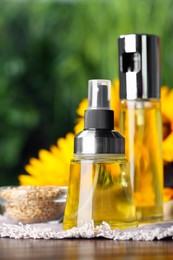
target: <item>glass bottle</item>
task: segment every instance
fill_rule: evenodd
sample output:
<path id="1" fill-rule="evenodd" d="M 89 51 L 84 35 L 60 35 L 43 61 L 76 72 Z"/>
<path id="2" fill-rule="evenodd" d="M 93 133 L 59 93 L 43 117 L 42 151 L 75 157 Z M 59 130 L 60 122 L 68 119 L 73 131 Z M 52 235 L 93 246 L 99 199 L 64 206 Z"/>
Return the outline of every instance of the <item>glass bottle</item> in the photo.
<path id="1" fill-rule="evenodd" d="M 85 111 L 85 125 L 84 130 L 75 136 L 74 151 L 74 159 L 72 159 L 70 169 L 70 175 L 68 193 L 66 206 L 63 223 L 63 229 L 69 229 L 73 227 L 80 227 L 84 223 L 88 223 L 93 220 L 95 225 L 98 225 L 105 221 L 113 228 L 118 227 L 118 228 L 133 227 L 137 225 L 135 206 L 134 206 L 127 159 L 125 157 L 124 137 L 121 134 L 113 130 L 114 124 L 114 115 L 112 110 L 110 110 L 110 81 L 106 80 L 89 80 L 88 96 L 89 102 L 88 110 Z"/>
<path id="2" fill-rule="evenodd" d="M 162 199 L 163 183 L 162 139 L 162 123 L 160 105 L 160 68 L 159 37 L 152 35 L 133 35 L 124 35 L 119 37 L 119 65 L 120 87 L 120 97 L 121 101 L 120 108 L 120 131 L 124 134 L 126 142 L 126 154 L 130 164 L 130 173 L 138 220 L 142 222 L 162 221 L 163 213 L 163 203 Z"/>

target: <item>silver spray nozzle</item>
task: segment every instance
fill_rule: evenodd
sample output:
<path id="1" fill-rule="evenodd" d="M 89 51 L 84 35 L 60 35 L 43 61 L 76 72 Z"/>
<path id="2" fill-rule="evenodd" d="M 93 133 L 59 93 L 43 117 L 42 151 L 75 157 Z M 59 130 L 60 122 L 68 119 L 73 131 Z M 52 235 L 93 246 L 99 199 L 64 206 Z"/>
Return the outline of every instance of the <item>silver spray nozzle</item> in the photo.
<path id="1" fill-rule="evenodd" d="M 120 98 L 123 99 L 133 100 L 138 99 L 160 99 L 160 41 L 159 37 L 155 35 L 139 34 L 131 34 L 129 35 L 123 35 L 119 37 L 119 67 L 120 89 Z"/>
<path id="2" fill-rule="evenodd" d="M 88 85 L 88 109 L 100 109 L 109 110 L 110 108 L 110 96 L 111 84 L 110 80 L 89 80 Z"/>

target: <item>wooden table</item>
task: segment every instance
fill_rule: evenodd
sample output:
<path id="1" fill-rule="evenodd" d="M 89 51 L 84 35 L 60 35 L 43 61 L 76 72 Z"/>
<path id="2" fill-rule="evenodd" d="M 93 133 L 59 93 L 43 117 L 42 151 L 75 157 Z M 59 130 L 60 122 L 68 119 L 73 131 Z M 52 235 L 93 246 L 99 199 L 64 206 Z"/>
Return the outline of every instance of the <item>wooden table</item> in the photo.
<path id="1" fill-rule="evenodd" d="M 25 240 L 19 240 L 4 238 L 0 238 L 0 259 L 23 259 L 38 259 L 36 260 L 43 259 L 53 259 L 62 260 L 66 259 L 75 260 L 75 259 L 82 260 L 84 259 L 91 260 L 97 259 L 102 260 L 102 259 L 106 260 L 110 259 L 114 260 L 119 259 L 147 260 L 151 259 L 152 260 L 162 260 L 167 259 L 173 260 L 173 240 L 168 240 L 147 242 L 123 241 L 115 241 L 103 239 L 77 239 L 55 240 L 35 240 L 31 239 Z"/>

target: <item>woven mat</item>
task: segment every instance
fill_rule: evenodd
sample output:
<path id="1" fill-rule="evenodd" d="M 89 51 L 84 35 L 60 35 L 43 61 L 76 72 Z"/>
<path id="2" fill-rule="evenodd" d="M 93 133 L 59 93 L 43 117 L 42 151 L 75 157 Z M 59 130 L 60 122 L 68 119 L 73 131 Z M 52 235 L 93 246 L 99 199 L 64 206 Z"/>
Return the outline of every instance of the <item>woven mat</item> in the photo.
<path id="1" fill-rule="evenodd" d="M 173 221 L 169 222 L 158 223 L 146 225 L 136 228 L 129 228 L 124 230 L 116 229 L 112 230 L 108 224 L 104 221 L 101 226 L 94 227 L 93 222 L 88 223 L 79 228 L 74 228 L 65 231 L 62 229 L 62 225 L 55 222 L 54 223 L 36 224 L 28 224 L 24 225 L 20 223 L 18 224 L 13 224 L 9 223 L 8 219 L 0 217 L 0 237 L 4 237 L 16 239 L 55 239 L 78 238 L 96 238 L 100 237 L 115 240 L 126 240 L 147 241 L 158 240 L 167 238 L 172 239 L 173 235 Z"/>

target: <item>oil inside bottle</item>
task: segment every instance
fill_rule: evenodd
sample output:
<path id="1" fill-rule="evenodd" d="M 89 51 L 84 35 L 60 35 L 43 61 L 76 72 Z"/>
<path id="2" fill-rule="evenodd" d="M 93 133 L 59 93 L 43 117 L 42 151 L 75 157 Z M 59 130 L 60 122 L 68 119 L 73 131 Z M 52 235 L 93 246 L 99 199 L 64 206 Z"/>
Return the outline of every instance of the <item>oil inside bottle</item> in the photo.
<path id="1" fill-rule="evenodd" d="M 86 223 L 93 220 L 95 225 L 101 224 L 103 220 L 110 224 L 111 228 L 120 228 L 133 227 L 137 226 L 135 206 L 134 207 L 132 192 L 130 179 L 128 171 L 127 160 L 122 157 L 118 159 L 99 159 L 100 160 L 87 158 L 79 159 L 75 159 L 71 161 L 71 166 L 67 202 L 63 223 L 63 229 L 69 229 L 76 226 L 81 226 L 84 222 Z"/>
<path id="2" fill-rule="evenodd" d="M 120 131 L 124 134 L 126 142 L 125 144 L 126 150 L 126 155 L 129 161 L 132 187 L 134 192 L 134 200 L 136 207 L 138 220 L 144 221 L 145 222 L 158 221 L 162 220 L 163 210 L 162 192 L 163 188 L 163 176 L 162 153 L 162 133 L 161 120 L 160 105 L 159 101 L 151 101 L 121 101 L 120 124 Z"/>

